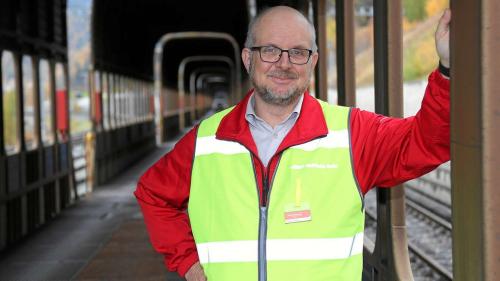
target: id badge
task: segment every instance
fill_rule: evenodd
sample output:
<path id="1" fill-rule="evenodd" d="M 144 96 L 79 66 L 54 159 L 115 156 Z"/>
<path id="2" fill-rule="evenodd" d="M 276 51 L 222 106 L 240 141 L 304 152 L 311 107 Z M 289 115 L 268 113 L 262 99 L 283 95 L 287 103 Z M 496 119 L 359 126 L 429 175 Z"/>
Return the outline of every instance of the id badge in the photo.
<path id="1" fill-rule="evenodd" d="M 312 220 L 311 213 L 311 209 L 309 203 L 305 202 L 303 202 L 299 205 L 293 203 L 285 205 L 284 218 L 286 224 L 293 223 L 310 221 Z"/>

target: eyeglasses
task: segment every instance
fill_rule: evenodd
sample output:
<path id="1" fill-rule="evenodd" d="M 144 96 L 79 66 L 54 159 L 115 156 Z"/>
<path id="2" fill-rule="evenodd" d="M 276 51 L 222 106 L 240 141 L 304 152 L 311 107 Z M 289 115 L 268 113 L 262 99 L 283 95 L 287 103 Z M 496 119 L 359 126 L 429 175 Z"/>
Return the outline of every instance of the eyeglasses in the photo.
<path id="1" fill-rule="evenodd" d="M 292 64 L 301 65 L 307 64 L 312 53 L 312 50 L 308 49 L 293 48 L 288 50 L 279 48 L 274 46 L 255 46 L 250 48 L 250 50 L 255 51 L 259 51 L 260 57 L 262 61 L 270 63 L 274 63 L 280 60 L 281 56 L 282 56 L 283 52 L 287 52 L 289 59 Z"/>

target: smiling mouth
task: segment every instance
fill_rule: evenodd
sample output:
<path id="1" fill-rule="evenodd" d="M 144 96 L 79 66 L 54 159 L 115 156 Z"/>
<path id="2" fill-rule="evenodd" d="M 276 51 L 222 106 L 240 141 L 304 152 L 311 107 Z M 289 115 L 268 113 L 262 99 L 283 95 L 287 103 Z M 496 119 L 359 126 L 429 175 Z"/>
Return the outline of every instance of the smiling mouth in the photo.
<path id="1" fill-rule="evenodd" d="M 281 84 L 286 84 L 296 79 L 295 77 L 285 76 L 270 75 L 269 77 L 276 83 Z"/>

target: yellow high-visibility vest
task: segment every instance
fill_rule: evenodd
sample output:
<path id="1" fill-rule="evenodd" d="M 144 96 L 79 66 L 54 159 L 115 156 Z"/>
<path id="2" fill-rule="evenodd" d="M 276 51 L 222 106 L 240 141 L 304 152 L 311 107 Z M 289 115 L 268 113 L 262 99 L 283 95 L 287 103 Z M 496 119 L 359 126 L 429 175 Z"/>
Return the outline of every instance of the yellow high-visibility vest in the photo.
<path id="1" fill-rule="evenodd" d="M 241 280 L 245 281 L 336 280 L 361 280 L 362 266 L 364 218 L 363 199 L 355 180 L 352 166 L 349 132 L 349 108 L 329 105 L 320 101 L 328 128 L 328 136 L 286 149 L 282 154 L 269 190 L 268 206 L 260 206 L 257 185 L 250 152 L 240 143 L 215 139 L 215 134 L 221 120 L 231 109 L 225 110 L 202 122 L 198 130 L 192 174 L 188 212 L 200 260 L 208 279 L 212 281 Z"/>

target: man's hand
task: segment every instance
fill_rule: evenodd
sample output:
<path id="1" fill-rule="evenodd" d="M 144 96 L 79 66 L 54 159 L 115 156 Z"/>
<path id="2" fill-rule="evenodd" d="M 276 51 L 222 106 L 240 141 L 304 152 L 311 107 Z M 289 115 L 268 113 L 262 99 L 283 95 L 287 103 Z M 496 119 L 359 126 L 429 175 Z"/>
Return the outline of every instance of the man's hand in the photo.
<path id="1" fill-rule="evenodd" d="M 194 264 L 193 265 L 187 272 L 185 276 L 187 281 L 207 281 L 207 279 L 204 273 L 204 271 L 200 263 L 198 262 Z"/>
<path id="2" fill-rule="evenodd" d="M 444 66 L 449 68 L 450 66 L 449 36 L 450 32 L 451 12 L 449 9 L 446 9 L 439 21 L 435 36 L 436 49 L 441 62 Z"/>

